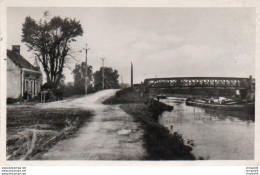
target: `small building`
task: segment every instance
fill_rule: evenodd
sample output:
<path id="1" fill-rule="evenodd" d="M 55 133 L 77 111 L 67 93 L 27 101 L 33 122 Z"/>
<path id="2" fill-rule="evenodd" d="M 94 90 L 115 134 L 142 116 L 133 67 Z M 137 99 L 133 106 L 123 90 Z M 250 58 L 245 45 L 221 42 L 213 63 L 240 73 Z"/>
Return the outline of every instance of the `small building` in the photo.
<path id="1" fill-rule="evenodd" d="M 42 74 L 39 66 L 36 61 L 34 65 L 34 66 L 25 59 L 20 53 L 20 45 L 13 45 L 11 50 L 7 50 L 7 98 L 21 98 L 26 90 L 28 93 L 30 98 L 34 98 L 38 96 L 38 93 L 42 84 Z"/>

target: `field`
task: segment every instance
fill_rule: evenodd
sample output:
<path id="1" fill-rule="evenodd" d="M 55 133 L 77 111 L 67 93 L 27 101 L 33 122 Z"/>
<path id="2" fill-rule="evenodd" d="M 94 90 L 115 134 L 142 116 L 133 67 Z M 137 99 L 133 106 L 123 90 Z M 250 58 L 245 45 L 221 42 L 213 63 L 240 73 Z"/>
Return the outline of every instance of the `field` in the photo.
<path id="1" fill-rule="evenodd" d="M 7 160 L 21 160 L 40 159 L 41 154 L 49 150 L 54 144 L 60 140 L 70 137 L 87 121 L 91 119 L 91 112 L 80 109 L 39 109 L 33 106 L 9 106 L 7 109 L 7 140 L 6 144 L 7 150 Z"/>

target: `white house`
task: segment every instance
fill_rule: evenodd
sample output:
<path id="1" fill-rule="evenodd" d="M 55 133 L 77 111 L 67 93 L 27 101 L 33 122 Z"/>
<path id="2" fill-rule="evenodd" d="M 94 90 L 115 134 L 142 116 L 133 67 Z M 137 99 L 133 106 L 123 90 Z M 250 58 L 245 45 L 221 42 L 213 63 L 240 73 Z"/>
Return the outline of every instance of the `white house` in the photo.
<path id="1" fill-rule="evenodd" d="M 20 56 L 20 46 L 18 45 L 13 45 L 11 50 L 7 50 L 7 98 L 19 98 L 23 96 L 24 92 L 28 92 L 32 98 L 36 97 L 37 96 L 39 91 L 42 84 L 42 74 L 38 65 L 33 66 L 33 65 L 26 60 L 21 54 Z"/>

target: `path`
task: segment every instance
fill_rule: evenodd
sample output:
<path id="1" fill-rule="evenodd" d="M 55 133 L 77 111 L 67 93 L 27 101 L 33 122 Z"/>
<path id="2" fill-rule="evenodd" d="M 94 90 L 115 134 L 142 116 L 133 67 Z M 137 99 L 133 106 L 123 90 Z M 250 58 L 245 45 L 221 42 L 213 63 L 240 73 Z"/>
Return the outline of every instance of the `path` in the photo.
<path id="1" fill-rule="evenodd" d="M 75 99 L 71 99 L 43 104 L 39 104 L 39 108 L 57 108 L 61 107 L 70 108 L 82 108 L 92 110 L 94 114 L 92 121 L 86 123 L 78 132 L 74 137 L 60 141 L 51 149 L 43 155 L 42 159 L 53 160 L 140 160 L 145 155 L 145 151 L 142 145 L 142 140 L 143 131 L 138 123 L 134 122 L 132 117 L 124 112 L 116 105 L 102 105 L 102 100 L 114 94 L 117 90 L 104 90 L 91 95 L 89 95 Z"/>

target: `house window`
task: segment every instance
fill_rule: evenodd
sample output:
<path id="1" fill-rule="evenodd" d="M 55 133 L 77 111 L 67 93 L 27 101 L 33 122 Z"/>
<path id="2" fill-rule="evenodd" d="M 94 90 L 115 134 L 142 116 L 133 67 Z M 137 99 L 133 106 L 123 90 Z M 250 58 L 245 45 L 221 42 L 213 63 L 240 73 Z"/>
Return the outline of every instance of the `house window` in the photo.
<path id="1" fill-rule="evenodd" d="M 39 94 L 38 93 L 38 83 L 39 82 L 35 81 L 35 95 Z"/>
<path id="2" fill-rule="evenodd" d="M 34 89 L 33 80 L 31 80 L 31 86 L 30 90 L 32 95 L 34 95 Z"/>
<path id="3" fill-rule="evenodd" d="M 25 91 L 27 91 L 28 93 L 29 89 L 29 81 L 27 80 L 25 80 Z"/>

